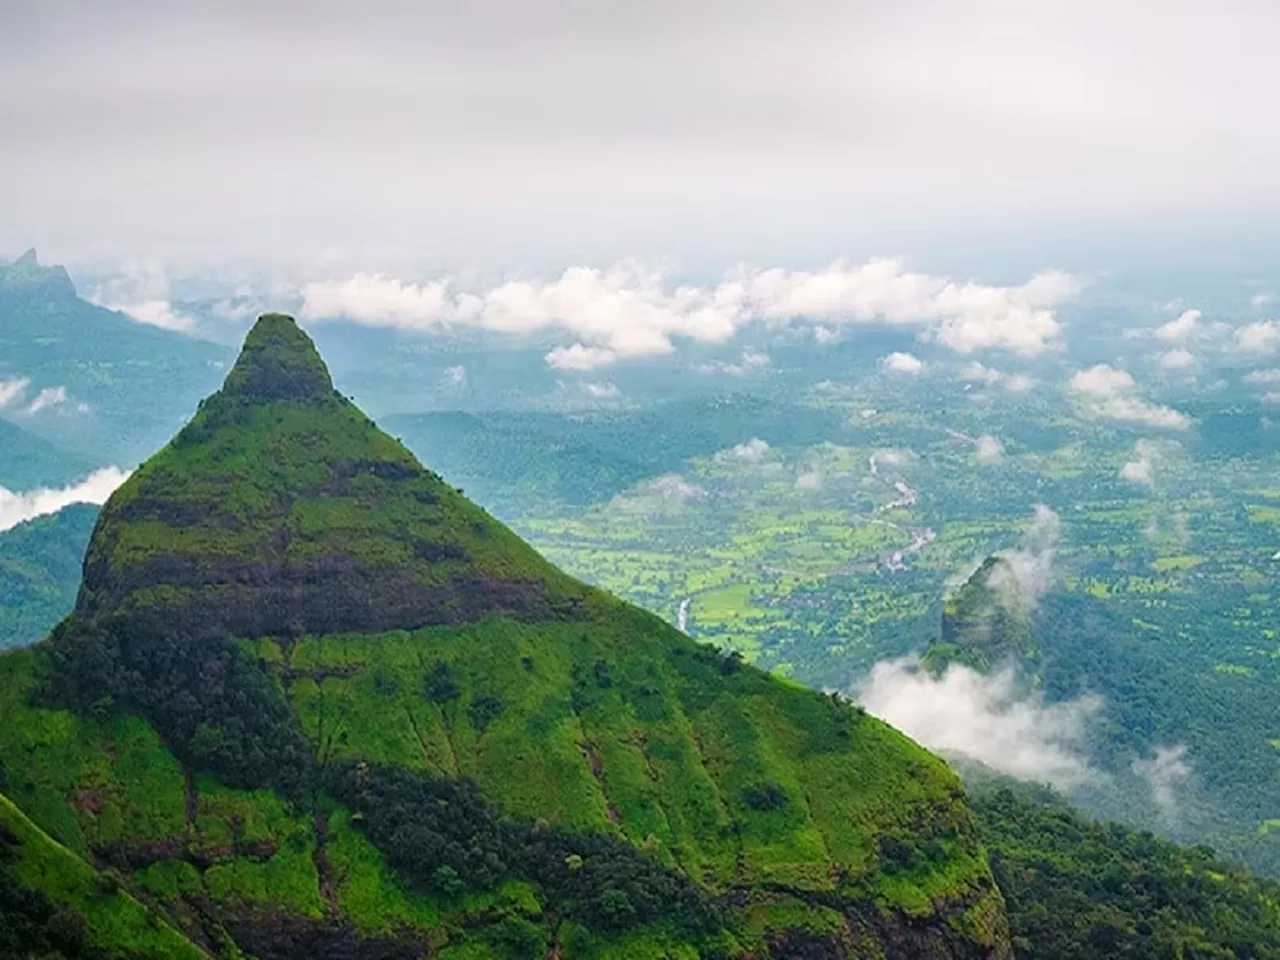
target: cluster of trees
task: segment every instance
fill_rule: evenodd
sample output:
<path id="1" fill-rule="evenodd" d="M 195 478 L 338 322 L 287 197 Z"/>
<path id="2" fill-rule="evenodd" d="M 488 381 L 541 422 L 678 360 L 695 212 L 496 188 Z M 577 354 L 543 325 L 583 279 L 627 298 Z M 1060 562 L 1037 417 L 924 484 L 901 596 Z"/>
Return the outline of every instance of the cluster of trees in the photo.
<path id="1" fill-rule="evenodd" d="M 271 785 L 287 796 L 299 797 L 311 774 L 313 754 L 276 685 L 254 658 L 225 634 L 178 635 L 157 619 L 134 615 L 94 623 L 71 617 L 56 628 L 49 643 L 46 696 L 54 703 L 104 720 L 118 709 L 133 711 L 146 718 L 161 734 L 178 757 L 193 767 L 210 771 L 231 786 L 251 788 Z"/>
<path id="2" fill-rule="evenodd" d="M 974 803 L 979 829 L 1006 902 L 1018 960 L 1152 960 L 1160 958 L 1280 958 L 1280 884 L 1252 878 L 1243 869 L 1219 862 L 1209 849 L 1180 847 L 1151 834 L 1084 818 L 1047 790 L 1021 785 L 979 787 Z"/>
<path id="3" fill-rule="evenodd" d="M 498 817 L 473 781 L 431 778 L 397 767 L 354 763 L 331 769 L 326 777 L 328 790 L 354 810 L 361 829 L 396 868 L 416 882 L 446 896 L 492 888 L 510 876 L 533 881 L 558 915 L 600 931 L 614 931 L 659 920 L 690 930 L 715 930 L 723 924 L 715 908 L 691 880 L 620 840 L 603 834 L 573 834 L 542 822 L 531 824 Z"/>

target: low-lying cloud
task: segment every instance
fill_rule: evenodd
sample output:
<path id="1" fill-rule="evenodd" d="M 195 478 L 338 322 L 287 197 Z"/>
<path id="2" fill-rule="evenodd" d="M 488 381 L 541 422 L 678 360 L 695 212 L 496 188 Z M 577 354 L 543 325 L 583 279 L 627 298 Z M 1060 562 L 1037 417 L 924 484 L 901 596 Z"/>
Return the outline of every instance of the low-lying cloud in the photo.
<path id="1" fill-rule="evenodd" d="M 1070 789 L 1098 779 L 1099 775 L 1087 762 L 1083 748 L 1087 724 L 1102 708 L 1102 698 L 1090 695 L 1059 703 L 1047 703 L 1040 693 L 1023 691 L 1012 668 L 987 676 L 961 665 L 953 665 L 937 678 L 921 670 L 915 657 L 878 663 L 853 692 L 855 699 L 872 713 L 932 750 L 960 752 L 1012 777 L 1051 784 L 1060 789 Z"/>
<path id="2" fill-rule="evenodd" d="M 1183 343 L 1197 332 L 1197 324 L 1202 315 L 1201 311 L 1194 309 L 1189 309 L 1182 312 L 1178 318 L 1159 327 L 1154 333 L 1157 338 L 1170 343 Z"/>
<path id="3" fill-rule="evenodd" d="M 707 490 L 678 474 L 667 474 L 644 481 L 632 488 L 616 495 L 611 502 L 611 508 L 622 512 L 640 514 L 667 514 L 677 512 L 689 503 L 707 497 Z"/>
<path id="4" fill-rule="evenodd" d="M 1131 374 L 1103 363 L 1077 372 L 1071 377 L 1070 386 L 1072 390 L 1086 398 L 1094 412 L 1103 417 L 1123 423 L 1160 429 L 1185 430 L 1191 426 L 1191 418 L 1177 410 L 1150 402 L 1137 395 L 1137 384 Z"/>
<path id="5" fill-rule="evenodd" d="M 921 374 L 924 369 L 924 363 L 911 353 L 903 352 L 894 352 L 880 359 L 880 365 L 885 371 L 913 376 Z"/>
<path id="6" fill-rule="evenodd" d="M 372 326 L 423 331 L 470 327 L 511 334 L 561 332 L 573 340 L 548 352 L 547 363 L 562 369 L 591 370 L 627 359 L 672 354 L 679 339 L 723 345 L 752 323 L 815 325 L 817 342 L 835 342 L 843 326 L 878 324 L 916 328 L 921 335 L 963 355 L 994 348 L 1032 357 L 1059 347 L 1062 328 L 1054 309 L 1075 297 L 1082 286 L 1074 276 L 1049 270 L 1016 287 L 986 285 L 909 271 L 898 259 L 874 259 L 858 266 L 838 261 L 818 271 L 737 268 L 715 285 L 672 285 L 664 272 L 625 262 L 606 269 L 571 267 L 554 280 L 510 280 L 487 289 L 469 290 L 453 276 L 416 284 L 385 275 L 360 273 L 348 279 L 310 282 L 302 287 L 302 318 L 314 321 L 344 319 Z"/>
<path id="7" fill-rule="evenodd" d="M 115 467 L 106 467 L 91 474 L 80 483 L 61 488 L 44 488 L 23 492 L 16 492 L 0 486 L 0 532 L 40 516 L 55 513 L 67 506 L 77 503 L 102 504 L 129 477 L 129 472 Z"/>
<path id="8" fill-rule="evenodd" d="M 1150 758 L 1136 760 L 1132 765 L 1133 771 L 1145 780 L 1150 788 L 1153 800 L 1163 816 L 1168 820 L 1177 818 L 1179 810 L 1179 790 L 1190 778 L 1192 771 L 1186 759 L 1187 748 L 1184 744 L 1167 747 L 1157 747 Z"/>

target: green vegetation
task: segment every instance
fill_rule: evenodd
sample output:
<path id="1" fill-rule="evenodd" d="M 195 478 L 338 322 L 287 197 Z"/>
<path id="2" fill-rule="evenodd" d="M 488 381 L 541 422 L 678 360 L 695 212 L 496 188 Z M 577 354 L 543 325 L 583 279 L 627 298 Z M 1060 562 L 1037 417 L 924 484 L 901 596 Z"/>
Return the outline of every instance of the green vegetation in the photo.
<path id="1" fill-rule="evenodd" d="M 137 471 L 104 507 L 88 550 L 85 580 L 74 614 L 40 648 L 0 657 L 0 755 L 9 794 L 52 838 L 112 869 L 176 925 L 227 957 L 402 956 L 721 957 L 886 954 L 1007 954 L 1005 915 L 958 780 L 941 761 L 839 697 L 822 696 L 693 642 L 658 619 L 569 578 L 417 462 L 334 390 L 309 340 L 286 317 L 264 317 L 227 381 L 169 446 Z"/>
<path id="2" fill-rule="evenodd" d="M 47 958 L 85 958 L 89 960 L 199 960 L 208 956 L 153 911 L 128 894 L 117 874 L 95 872 L 88 864 L 52 840 L 0 793 L 0 955 L 15 960 L 43 960 Z"/>
<path id="3" fill-rule="evenodd" d="M 978 787 L 975 807 L 981 834 L 1007 903 L 1017 956 L 1026 960 L 1100 960 L 1179 957 L 1280 958 L 1280 884 L 1253 879 L 1238 867 L 1223 863 L 1203 848 L 1181 848 L 1147 833 L 1087 820 L 1048 791 L 1009 783 L 990 782 Z"/>
<path id="4" fill-rule="evenodd" d="M 86 545 L 97 517 L 97 507 L 77 503 L 53 515 L 36 518 L 0 534 L 0 593 L 6 600 L 0 608 L 0 649 L 37 642 L 72 608 Z"/>

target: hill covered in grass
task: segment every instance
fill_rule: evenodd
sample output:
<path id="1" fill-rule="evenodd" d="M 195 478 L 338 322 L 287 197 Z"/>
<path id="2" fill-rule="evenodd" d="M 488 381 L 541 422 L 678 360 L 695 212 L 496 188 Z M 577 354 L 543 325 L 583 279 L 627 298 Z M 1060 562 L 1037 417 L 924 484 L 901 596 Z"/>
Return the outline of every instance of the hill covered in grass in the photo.
<path id="1" fill-rule="evenodd" d="M 775 678 L 691 640 L 650 615 L 567 577 L 415 459 L 336 392 L 310 340 L 285 316 L 261 318 L 221 390 L 206 400 L 190 423 L 111 498 L 96 522 L 75 611 L 40 647 L 0 656 L 0 767 L 7 796 L 51 839 L 110 876 L 202 951 L 224 957 L 481 958 L 1009 957 L 1005 911 L 959 781 L 942 762 L 854 705 Z"/>

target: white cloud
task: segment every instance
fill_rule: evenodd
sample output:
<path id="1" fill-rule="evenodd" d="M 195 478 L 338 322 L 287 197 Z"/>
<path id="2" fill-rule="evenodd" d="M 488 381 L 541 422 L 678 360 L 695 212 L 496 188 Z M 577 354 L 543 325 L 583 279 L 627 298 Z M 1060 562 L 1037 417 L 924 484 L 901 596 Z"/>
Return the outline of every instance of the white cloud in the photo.
<path id="1" fill-rule="evenodd" d="M 972 382 L 976 382 L 988 385 L 1000 382 L 1003 378 L 1002 373 L 979 362 L 974 361 L 966 365 L 961 373 L 961 379 Z"/>
<path id="2" fill-rule="evenodd" d="M 1252 296 L 1250 300 L 1250 305 L 1255 309 L 1263 309 L 1275 302 L 1276 297 L 1274 293 L 1270 291 L 1262 291 Z"/>
<path id="3" fill-rule="evenodd" d="M 10 405 L 21 400 L 30 385 L 30 380 L 23 378 L 17 378 L 6 381 L 0 381 L 0 409 L 4 409 Z"/>
<path id="4" fill-rule="evenodd" d="M 1170 747 L 1157 747 L 1152 758 L 1135 760 L 1131 768 L 1148 783 L 1154 800 L 1162 815 L 1167 819 L 1176 818 L 1178 811 L 1178 789 L 1190 778 L 1192 771 L 1186 760 L 1187 747 L 1183 744 Z"/>
<path id="5" fill-rule="evenodd" d="M 617 399 L 622 393 L 615 384 L 608 382 L 600 381 L 598 382 L 587 382 L 583 384 L 583 388 L 588 395 L 595 399 Z"/>
<path id="6" fill-rule="evenodd" d="M 54 513 L 74 503 L 86 503 L 101 504 L 128 478 L 129 472 L 113 467 L 107 467 L 93 473 L 80 483 L 64 488 L 43 488 L 25 492 L 16 492 L 0 486 L 0 531 L 7 530 L 21 523 L 39 516 Z"/>
<path id="7" fill-rule="evenodd" d="M 1035 379 L 1023 374 L 1012 374 L 1007 377 L 1004 382 L 1005 389 L 1018 393 L 1026 392 L 1033 388 L 1036 384 Z"/>
<path id="8" fill-rule="evenodd" d="M 26 415 L 34 415 L 46 409 L 62 405 L 68 401 L 68 396 L 65 386 L 42 389 L 25 410 Z"/>
<path id="9" fill-rule="evenodd" d="M 443 378 L 446 383 L 450 385 L 459 387 L 464 386 L 467 382 L 468 377 L 466 368 L 462 365 L 455 365 L 447 368 L 444 372 Z"/>
<path id="10" fill-rule="evenodd" d="M 1261 401 L 1269 405 L 1280 405 L 1280 392 L 1274 391 L 1268 391 L 1261 396 Z"/>
<path id="11" fill-rule="evenodd" d="M 1103 364 L 1075 372 L 1070 382 L 1072 389 L 1094 400 L 1094 408 L 1099 415 L 1121 422 L 1161 429 L 1185 430 L 1190 427 L 1192 420 L 1180 411 L 1152 403 L 1133 395 L 1137 384 L 1130 373 Z"/>
<path id="12" fill-rule="evenodd" d="M 994 436 L 988 434 L 979 437 L 975 443 L 979 462 L 986 464 L 999 464 L 1004 461 L 1004 445 Z"/>
<path id="13" fill-rule="evenodd" d="M 1059 515 L 1045 504 L 1035 504 L 1031 522 L 1025 530 L 1019 548 L 1000 554 L 1007 562 L 1007 567 L 998 568 L 995 575 L 989 581 L 992 587 L 1005 594 L 1011 605 L 1024 610 L 1034 609 L 1056 580 L 1054 564 L 1061 535 L 1061 521 Z M 1007 581 L 1002 577 L 1006 568 L 1011 579 Z"/>
<path id="14" fill-rule="evenodd" d="M 1120 478 L 1132 483 L 1149 486 L 1153 485 L 1153 459 L 1149 452 L 1139 444 L 1135 449 L 1136 458 L 1125 463 L 1118 472 Z"/>
<path id="15" fill-rule="evenodd" d="M 751 463 L 759 463 L 767 457 L 771 449 L 770 445 L 762 439 L 754 437 L 744 443 L 736 445 L 728 450 L 729 456 L 735 459 Z"/>
<path id="16" fill-rule="evenodd" d="M 904 352 L 894 352 L 880 359 L 880 366 L 886 371 L 914 376 L 921 374 L 924 369 L 924 363 L 912 354 Z"/>
<path id="17" fill-rule="evenodd" d="M 1267 321 L 1257 321 L 1238 328 L 1236 332 L 1236 341 L 1238 348 L 1249 353 L 1266 354 L 1273 353 L 1280 342 L 1280 321 L 1269 320 Z"/>
<path id="18" fill-rule="evenodd" d="M 671 285 L 663 272 L 628 261 L 606 269 L 571 266 L 555 280 L 512 280 L 478 292 L 467 291 L 452 276 L 416 285 L 381 274 L 359 273 L 344 281 L 316 281 L 303 285 L 301 318 L 316 321 L 344 318 L 367 325 L 426 331 L 463 325 L 512 334 L 558 331 L 574 337 L 576 342 L 548 353 L 548 362 L 569 369 L 583 369 L 627 358 L 669 355 L 680 338 L 711 344 L 725 343 L 753 322 L 814 324 L 818 343 L 835 342 L 844 325 L 880 323 L 911 326 L 961 354 L 997 348 L 1033 356 L 1057 347 L 1062 329 L 1053 308 L 1078 294 L 1080 281 L 1057 270 L 1041 273 L 1019 287 L 994 286 L 911 272 L 898 260 L 875 259 L 858 266 L 838 261 L 819 271 L 737 268 L 713 286 Z"/>
<path id="19" fill-rule="evenodd" d="M 1159 360 L 1160 367 L 1165 370 L 1183 370 L 1192 366 L 1195 362 L 1195 356 L 1185 348 L 1175 348 L 1160 355 Z"/>
<path id="20" fill-rule="evenodd" d="M 1176 343 L 1184 342 L 1196 332 L 1197 322 L 1202 315 L 1201 311 L 1194 309 L 1189 309 L 1182 312 L 1177 318 L 1162 325 L 1155 332 L 1156 337 L 1167 342 Z"/>
<path id="21" fill-rule="evenodd" d="M 1100 710 L 1103 701 L 1093 695 L 1058 703 L 1047 703 L 1039 693 L 1020 691 L 1014 672 L 1008 669 L 987 677 L 961 665 L 953 665 L 938 679 L 918 669 L 911 658 L 878 663 L 853 694 L 866 709 L 932 750 L 962 752 L 1008 775 L 1068 789 L 1098 778 L 1083 756 L 1087 722 Z"/>
<path id="22" fill-rule="evenodd" d="M 1154 404 L 1140 398 L 1120 396 L 1110 398 L 1103 402 L 1099 409 L 1104 416 L 1120 422 L 1159 429 L 1187 430 L 1192 424 L 1191 418 L 1181 412 L 1170 407 Z"/>
<path id="23" fill-rule="evenodd" d="M 1106 364 L 1098 364 L 1090 368 L 1076 372 L 1070 382 L 1073 390 L 1090 396 L 1102 398 L 1115 396 L 1133 390 L 1137 385 L 1132 375 L 1125 371 L 1113 368 Z"/>
<path id="24" fill-rule="evenodd" d="M 616 495 L 610 503 L 613 508 L 622 512 L 646 514 L 664 514 L 677 512 L 690 502 L 707 496 L 705 489 L 677 474 L 666 474 L 640 483 L 629 490 Z"/>
<path id="25" fill-rule="evenodd" d="M 156 261 L 134 262 L 126 265 L 121 273 L 110 279 L 90 293 L 88 299 L 97 305 L 123 313 L 136 322 L 174 331 L 190 333 L 197 327 L 195 319 L 174 309 L 170 300 L 170 282 L 166 269 Z"/>
<path id="26" fill-rule="evenodd" d="M 742 352 L 739 362 L 712 361 L 699 364 L 695 367 L 696 371 L 703 374 L 726 374 L 732 376 L 742 377 L 752 373 L 762 371 L 770 367 L 772 362 L 768 354 L 756 350 L 748 349 Z"/>
<path id="27" fill-rule="evenodd" d="M 619 355 L 612 350 L 595 347 L 590 347 L 578 343 L 568 347 L 558 347 L 550 351 L 545 358 L 548 365 L 556 369 L 586 371 L 613 364 L 619 359 Z"/>
<path id="28" fill-rule="evenodd" d="M 817 470 L 811 470 L 800 473 L 797 477 L 795 483 L 795 489 L 804 491 L 813 492 L 823 489 L 824 484 L 824 478 L 822 473 Z"/>
<path id="29" fill-rule="evenodd" d="M 1243 382 L 1250 384 L 1260 385 L 1280 383 L 1280 369 L 1268 369 L 1253 371 L 1243 377 Z"/>

